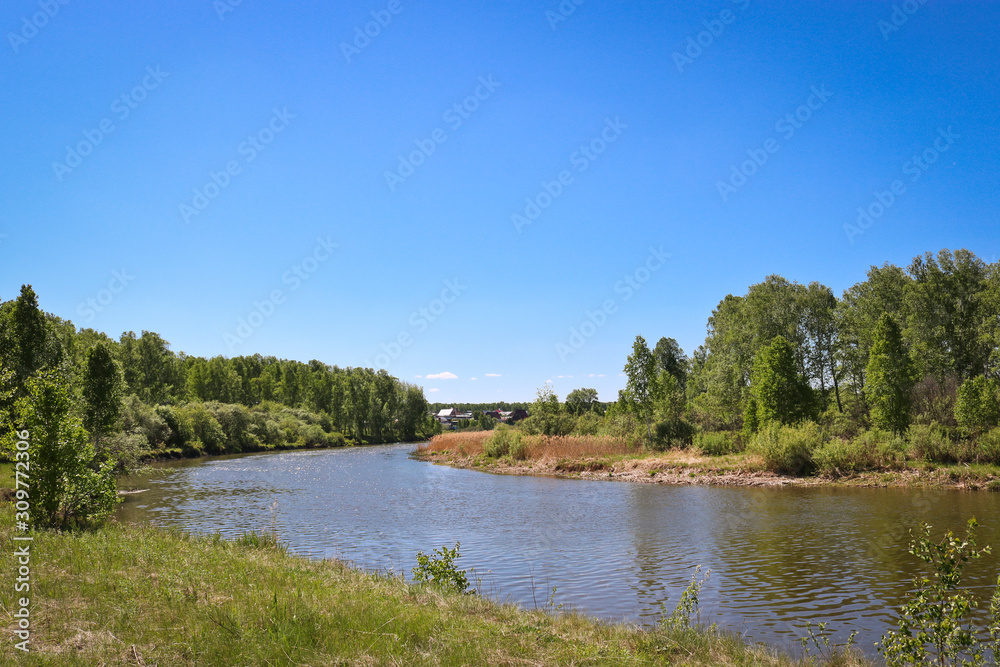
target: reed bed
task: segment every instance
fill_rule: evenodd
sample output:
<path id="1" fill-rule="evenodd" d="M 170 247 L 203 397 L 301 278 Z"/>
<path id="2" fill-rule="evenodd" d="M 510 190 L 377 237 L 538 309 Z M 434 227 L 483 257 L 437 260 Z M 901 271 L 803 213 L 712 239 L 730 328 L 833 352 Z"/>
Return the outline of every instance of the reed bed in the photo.
<path id="1" fill-rule="evenodd" d="M 482 454 L 485 440 L 493 431 L 467 431 L 463 432 L 452 432 L 435 435 L 430 442 L 418 448 L 418 453 L 422 454 L 440 452 L 447 452 L 462 456 L 477 456 Z"/>
<path id="2" fill-rule="evenodd" d="M 608 436 L 585 435 L 581 436 L 532 436 L 524 435 L 523 439 L 526 445 L 527 458 L 536 460 L 570 458 L 617 456 L 634 453 L 638 450 L 629 446 L 624 439 Z M 472 432 L 454 432 L 437 435 L 427 444 L 418 449 L 418 454 L 447 453 L 463 457 L 475 457 L 483 454 L 487 441 L 492 435 L 494 431 L 474 431 Z"/>
<path id="3" fill-rule="evenodd" d="M 617 456 L 635 453 L 637 449 L 630 447 L 624 439 L 607 436 L 584 435 L 580 436 L 537 436 L 527 438 L 528 448 L 528 457 L 532 459 L 548 459 Z"/>

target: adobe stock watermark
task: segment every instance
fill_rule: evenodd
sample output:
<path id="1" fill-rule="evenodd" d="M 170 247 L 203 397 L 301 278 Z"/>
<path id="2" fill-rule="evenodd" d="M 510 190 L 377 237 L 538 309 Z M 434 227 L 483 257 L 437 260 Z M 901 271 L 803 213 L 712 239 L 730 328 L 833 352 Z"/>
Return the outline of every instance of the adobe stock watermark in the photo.
<path id="1" fill-rule="evenodd" d="M 179 203 L 179 212 L 185 223 L 189 223 L 191 218 L 199 215 L 231 184 L 234 177 L 242 173 L 243 167 L 239 159 L 230 159 L 218 172 L 209 170 L 208 179 L 202 187 L 193 189 L 193 199 Z M 262 128 L 247 137 L 236 148 L 237 155 L 246 164 L 253 162 L 274 140 L 288 125 L 290 120 L 297 116 L 289 111 L 286 106 L 281 109 L 274 108 L 270 119 Z"/>
<path id="2" fill-rule="evenodd" d="M 772 137 L 765 140 L 760 148 L 753 148 L 746 151 L 748 158 L 737 164 L 732 164 L 729 178 L 725 181 L 717 181 L 716 187 L 724 204 L 734 194 L 747 183 L 749 178 L 757 173 L 781 147 L 777 139 Z M 785 141 L 790 140 L 813 116 L 827 101 L 833 95 L 823 83 L 818 90 L 814 85 L 810 89 L 811 93 L 803 104 L 799 106 L 792 112 L 786 114 L 775 123 L 774 131 L 780 134 Z"/>
<path id="3" fill-rule="evenodd" d="M 681 51 L 675 51 L 672 55 L 673 60 L 679 72 L 683 73 L 685 66 L 692 64 L 725 32 L 726 27 L 734 23 L 739 15 L 731 9 L 725 8 L 717 16 L 703 21 L 705 29 L 688 38 L 685 48 Z M 744 11 L 749 5 L 751 0 L 729 0 L 736 5 L 737 11 Z"/>
<path id="4" fill-rule="evenodd" d="M 397 167 L 394 171 L 386 170 L 384 174 L 390 192 L 395 192 L 396 187 L 404 182 L 436 151 L 437 147 L 448 139 L 448 133 L 442 128 L 438 127 L 433 130 L 426 139 L 416 139 L 414 143 L 416 148 L 407 155 L 399 155 Z M 501 85 L 491 75 L 478 77 L 478 84 L 470 95 L 449 107 L 442 115 L 442 119 L 452 131 L 458 130 L 467 119 L 480 107 L 481 103 L 489 99 Z"/>
<path id="5" fill-rule="evenodd" d="M 359 54 L 371 44 L 392 21 L 393 17 L 399 15 L 403 9 L 400 0 L 389 0 L 384 9 L 372 10 L 371 14 L 372 20 L 365 23 L 363 28 L 355 25 L 354 32 L 354 37 L 351 44 L 344 42 L 340 42 L 340 48 L 348 64 L 352 63 L 352 58 Z"/>
<path id="6" fill-rule="evenodd" d="M 230 354 L 234 354 L 236 346 L 245 342 L 269 319 L 273 316 L 279 306 L 285 303 L 287 295 L 282 288 L 274 288 L 264 299 L 253 301 L 253 307 L 245 317 L 239 317 L 234 332 L 223 334 L 223 340 L 226 344 Z M 320 266 L 330 259 L 339 244 L 332 242 L 330 235 L 325 238 L 319 236 L 316 240 L 316 245 L 311 252 L 284 272 L 281 277 L 282 286 L 287 284 L 289 293 L 296 291 L 319 270 Z"/>
<path id="7" fill-rule="evenodd" d="M 619 310 L 619 297 L 604 299 L 596 311 L 586 310 L 584 319 L 578 324 L 570 328 L 566 342 L 560 341 L 556 343 L 555 349 L 561 361 L 565 362 L 567 358 L 581 349 L 607 322 L 609 318 Z M 649 246 L 649 253 L 644 261 L 631 272 L 626 274 L 614 284 L 613 290 L 616 295 L 620 295 L 620 304 L 627 302 L 651 279 L 652 275 L 661 269 L 671 257 L 670 253 L 664 252 L 662 244 L 659 248 Z"/>
<path id="8" fill-rule="evenodd" d="M 235 8 L 242 4 L 242 0 L 213 0 L 213 7 L 220 21 L 224 21 L 226 14 L 235 11 Z"/>
<path id="9" fill-rule="evenodd" d="M 585 0 L 562 0 L 558 5 L 555 10 L 546 10 L 545 17 L 553 31 L 557 30 L 557 25 L 563 22 L 576 11 L 577 6 L 584 4 Z"/>
<path id="10" fill-rule="evenodd" d="M 853 244 L 856 236 L 862 235 L 893 206 L 897 199 L 907 192 L 907 187 L 902 178 L 893 179 L 885 191 L 876 190 L 869 204 L 857 207 L 856 224 L 844 223 L 843 228 L 850 244 Z M 938 135 L 929 146 L 904 163 L 901 168 L 903 175 L 908 176 L 911 183 L 915 183 L 940 159 L 941 155 L 948 151 L 960 136 L 954 132 L 952 125 L 947 128 L 938 130 Z"/>
<path id="11" fill-rule="evenodd" d="M 885 41 L 889 41 L 891 34 L 901 29 L 909 20 L 928 0 L 906 0 L 898 4 L 893 4 L 892 11 L 888 20 L 883 19 L 878 21 L 877 25 Z"/>
<path id="12" fill-rule="evenodd" d="M 84 138 L 72 146 L 67 145 L 64 162 L 53 161 L 52 168 L 58 181 L 62 182 L 66 176 L 83 163 L 84 158 L 93 153 L 96 147 L 102 143 L 104 139 L 116 131 L 117 127 L 112 117 L 106 117 L 97 122 L 95 127 L 81 131 Z M 159 64 L 155 67 L 147 66 L 145 75 L 140 82 L 129 91 L 118 96 L 110 105 L 110 112 L 121 122 L 125 121 L 140 104 L 147 99 L 149 93 L 158 88 L 170 73 L 161 71 Z"/>
<path id="13" fill-rule="evenodd" d="M 26 16 L 22 17 L 22 23 L 19 32 L 8 31 L 7 38 L 15 54 L 19 53 L 21 48 L 27 45 L 29 41 L 38 35 L 40 30 L 44 28 L 60 11 L 60 7 L 69 4 L 70 0 L 39 0 L 38 5 L 41 10 L 31 15 L 30 19 Z"/>
<path id="14" fill-rule="evenodd" d="M 437 321 L 468 287 L 456 278 L 451 280 L 445 280 L 439 296 L 413 312 L 408 319 L 409 327 L 402 330 L 391 340 L 380 344 L 381 352 L 375 356 L 374 365 L 366 358 L 365 367 L 387 369 L 392 362 L 400 357 L 405 349 L 413 344 L 415 335 L 425 332 L 433 322 Z"/>
<path id="15" fill-rule="evenodd" d="M 102 312 L 112 304 L 118 294 L 120 294 L 135 280 L 135 276 L 129 274 L 125 269 L 111 271 L 112 276 L 106 286 L 98 291 L 95 297 L 91 297 L 79 303 L 76 309 L 77 314 L 88 323 L 93 321 L 98 313 Z"/>
<path id="16" fill-rule="evenodd" d="M 511 222 L 519 235 L 524 227 L 530 225 L 540 217 L 543 211 L 551 206 L 554 201 L 560 197 L 568 186 L 575 182 L 574 170 L 578 174 L 583 172 L 607 150 L 608 146 L 616 141 L 629 126 L 620 121 L 620 117 L 616 116 L 614 120 L 605 119 L 605 126 L 601 132 L 589 142 L 581 146 L 571 154 L 569 160 L 572 169 L 561 170 L 551 181 L 541 180 L 539 191 L 533 196 L 526 197 L 523 211 L 511 214 Z"/>
<path id="17" fill-rule="evenodd" d="M 14 548 L 14 555 L 17 566 L 14 591 L 25 596 L 15 599 L 14 607 L 18 610 L 11 615 L 16 621 L 17 629 L 12 632 L 21 641 L 15 643 L 15 648 L 28 654 L 31 634 L 30 607 L 31 573 L 31 555 L 30 550 L 33 535 L 14 535 L 12 539 L 16 542 L 28 542 Z M 31 461 L 30 444 L 30 432 L 26 429 L 14 432 L 17 438 L 14 448 L 15 468 L 15 528 L 22 533 L 30 532 L 31 490 L 29 473 Z"/>

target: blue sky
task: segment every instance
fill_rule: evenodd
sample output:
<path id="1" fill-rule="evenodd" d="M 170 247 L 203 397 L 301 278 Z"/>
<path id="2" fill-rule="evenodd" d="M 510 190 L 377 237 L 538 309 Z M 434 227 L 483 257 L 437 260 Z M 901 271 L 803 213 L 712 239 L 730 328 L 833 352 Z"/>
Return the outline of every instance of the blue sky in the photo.
<path id="1" fill-rule="evenodd" d="M 775 273 L 800 282 L 819 280 L 839 294 L 884 260 L 903 265 L 922 251 L 966 247 L 988 261 L 997 260 L 1000 180 L 1000 2 L 754 2 L 633 3 L 511 0 L 503 2 L 193 2 L 184 4 L 11 0 L 0 9 L 0 123 L 4 133 L 0 186 L 0 299 L 13 298 L 22 283 L 32 283 L 45 310 L 117 337 L 123 331 L 158 331 L 177 351 L 206 356 L 256 353 L 349 366 L 381 366 L 397 377 L 422 384 L 430 401 L 528 400 L 549 379 L 560 396 L 579 386 L 596 387 L 602 400 L 614 400 L 634 335 L 675 337 L 688 353 L 704 340 L 706 319 L 719 300 Z"/>

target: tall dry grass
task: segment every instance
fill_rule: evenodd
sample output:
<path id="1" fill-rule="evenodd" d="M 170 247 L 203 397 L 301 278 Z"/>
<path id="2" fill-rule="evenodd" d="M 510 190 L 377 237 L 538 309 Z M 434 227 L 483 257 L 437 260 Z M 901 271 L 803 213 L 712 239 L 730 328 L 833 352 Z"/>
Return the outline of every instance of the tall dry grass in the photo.
<path id="1" fill-rule="evenodd" d="M 483 453 L 484 440 L 493 432 L 489 431 L 473 431 L 469 432 L 452 432 L 435 435 L 430 442 L 418 448 L 418 453 L 428 453 L 445 451 L 463 456 L 477 456 Z"/>
<path id="2" fill-rule="evenodd" d="M 523 436 L 527 447 L 528 459 L 554 459 L 610 456 L 627 454 L 636 452 L 635 447 L 630 447 L 624 439 L 607 436 Z M 426 445 L 420 447 L 418 451 L 422 453 L 447 452 L 462 456 L 477 456 L 483 453 L 485 442 L 493 431 L 478 431 L 476 432 L 454 432 L 437 435 Z"/>

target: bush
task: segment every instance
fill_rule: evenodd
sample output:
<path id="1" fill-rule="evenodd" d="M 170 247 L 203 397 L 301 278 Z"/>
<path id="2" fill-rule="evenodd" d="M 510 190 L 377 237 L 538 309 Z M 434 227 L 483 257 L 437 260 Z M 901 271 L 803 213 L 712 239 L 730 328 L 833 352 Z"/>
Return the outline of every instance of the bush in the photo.
<path id="1" fill-rule="evenodd" d="M 516 459 L 527 458 L 527 448 L 523 440 L 522 431 L 500 423 L 484 441 L 483 450 L 484 455 L 490 458 L 498 458 L 509 455 Z"/>
<path id="2" fill-rule="evenodd" d="M 955 410 L 955 417 L 959 425 L 973 431 L 998 426 L 1000 420 L 1000 386 L 996 380 L 979 376 L 965 381 L 958 389 Z"/>
<path id="3" fill-rule="evenodd" d="M 144 448 L 153 449 L 163 447 L 174 438 L 174 433 L 171 427 L 162 415 L 161 411 L 144 404 L 136 395 L 130 395 L 124 399 L 122 413 L 122 424 L 124 432 L 131 434 L 141 434 L 146 440 Z"/>
<path id="4" fill-rule="evenodd" d="M 825 473 L 838 474 L 871 470 L 891 470 L 900 469 L 905 463 L 905 442 L 899 437 L 887 431 L 874 429 L 863 433 L 851 440 L 844 440 L 837 438 L 823 444 L 814 452 L 813 459 L 818 469 Z"/>
<path id="5" fill-rule="evenodd" d="M 846 412 L 841 412 L 835 407 L 831 407 L 822 414 L 821 419 L 827 437 L 847 439 L 852 439 L 861 432 L 861 425 L 858 420 Z"/>
<path id="6" fill-rule="evenodd" d="M 695 435 L 693 443 L 695 448 L 701 451 L 702 454 L 710 456 L 720 456 L 739 452 L 743 450 L 742 439 L 732 432 L 720 431 L 722 432 L 700 432 Z"/>
<path id="7" fill-rule="evenodd" d="M 438 585 L 462 593 L 466 592 L 470 585 L 465 570 L 459 570 L 455 562 L 460 556 L 460 543 L 456 543 L 455 548 L 450 550 L 445 545 L 439 550 L 434 550 L 432 555 L 428 556 L 422 552 L 418 552 L 416 557 L 418 565 L 411 570 L 415 582 Z"/>
<path id="8" fill-rule="evenodd" d="M 98 460 L 111 466 L 115 475 L 125 475 L 135 473 L 140 467 L 140 460 L 147 445 L 147 438 L 139 432 L 120 432 L 101 440 L 96 450 Z"/>
<path id="9" fill-rule="evenodd" d="M 592 436 L 597 434 L 603 420 L 600 415 L 590 412 L 586 412 L 578 418 L 574 434 L 584 436 L 588 435 Z"/>
<path id="10" fill-rule="evenodd" d="M 782 426 L 772 422 L 766 426 L 750 440 L 750 452 L 762 456 L 766 468 L 775 473 L 804 474 L 813 467 L 812 455 L 823 443 L 823 434 L 816 424 L 808 423 L 798 427 Z"/>
<path id="11" fill-rule="evenodd" d="M 962 448 L 952 441 L 945 428 L 936 422 L 929 424 L 912 424 L 907 433 L 911 453 L 915 458 L 930 462 L 936 462 L 945 463 L 958 462 L 964 459 Z"/>
<path id="12" fill-rule="evenodd" d="M 685 448 L 691 445 L 694 432 L 693 426 L 685 420 L 679 418 L 659 421 L 654 425 L 651 447 L 654 451 L 662 451 L 672 448 Z"/>
<path id="13" fill-rule="evenodd" d="M 978 438 L 974 451 L 975 455 L 975 460 L 980 463 L 990 463 L 1000 465 L 1000 428 L 995 428 L 983 434 Z"/>

